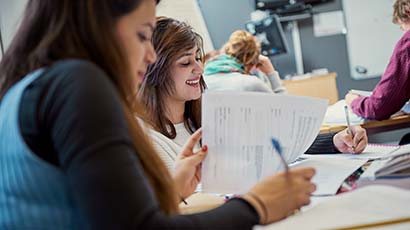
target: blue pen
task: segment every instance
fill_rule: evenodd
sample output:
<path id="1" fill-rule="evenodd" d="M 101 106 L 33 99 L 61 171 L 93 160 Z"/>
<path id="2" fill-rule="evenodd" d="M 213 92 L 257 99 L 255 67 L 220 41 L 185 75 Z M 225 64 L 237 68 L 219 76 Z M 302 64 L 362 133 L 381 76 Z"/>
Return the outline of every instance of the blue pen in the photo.
<path id="1" fill-rule="evenodd" d="M 282 162 L 285 167 L 285 172 L 288 173 L 289 169 L 288 165 L 285 160 L 283 156 L 282 149 L 281 145 L 280 145 L 279 141 L 274 138 L 272 138 L 271 141 L 273 146 L 278 153 L 279 156 Z"/>

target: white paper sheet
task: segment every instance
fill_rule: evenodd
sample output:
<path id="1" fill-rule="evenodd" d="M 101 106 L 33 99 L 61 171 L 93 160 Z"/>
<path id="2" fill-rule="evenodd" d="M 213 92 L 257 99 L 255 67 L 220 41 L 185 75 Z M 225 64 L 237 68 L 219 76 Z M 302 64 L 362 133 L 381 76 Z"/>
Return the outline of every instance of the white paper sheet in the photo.
<path id="1" fill-rule="evenodd" d="M 314 33 L 315 37 L 320 37 L 341 34 L 346 34 L 347 30 L 344 22 L 344 18 L 343 11 L 334 11 L 330 12 L 327 12 L 315 14 L 313 16 L 313 21 Z"/>
<path id="2" fill-rule="evenodd" d="M 345 100 L 343 99 L 328 107 L 325 116 L 323 123 L 325 125 L 347 125 L 346 121 L 345 110 L 344 108 L 346 104 L 347 105 Z M 366 119 L 360 117 L 354 113 L 353 113 L 351 109 L 349 108 L 348 112 L 349 114 L 349 118 L 352 125 L 362 124 L 366 122 Z"/>
<path id="3" fill-rule="evenodd" d="M 377 159 L 388 158 L 407 151 L 410 152 L 410 145 L 409 147 L 405 146 L 394 145 L 374 144 L 368 144 L 363 152 L 359 154 L 344 153 L 340 154 L 326 154 L 310 155 L 306 154 L 301 156 L 301 157 L 306 158 L 312 158 L 316 156 L 319 157 L 327 156 L 343 158 L 350 159 L 366 159 L 368 160 L 373 159 Z"/>
<path id="4" fill-rule="evenodd" d="M 365 159 L 352 159 L 336 158 L 329 156 L 324 156 L 318 157 L 311 158 L 301 161 L 299 161 L 292 165 L 292 168 L 307 167 L 311 167 L 315 168 L 316 172 L 315 176 L 312 178 L 312 182 L 316 184 L 317 188 L 313 195 L 334 195 L 337 191 L 344 180 L 360 167 L 368 161 Z"/>
<path id="5" fill-rule="evenodd" d="M 410 202 L 410 191 L 388 186 L 376 185 L 372 185 L 333 197 L 326 201 L 320 203 L 305 212 L 300 213 L 284 220 L 265 227 L 255 227 L 255 229 L 278 230 L 284 229 L 288 230 L 297 229 L 311 230 L 324 229 L 333 229 L 350 226 L 396 219 L 410 217 L 410 209 L 407 207 Z M 410 222 L 401 224 L 384 226 L 384 228 L 368 228 L 371 229 L 409 229 Z"/>
<path id="6" fill-rule="evenodd" d="M 253 185 L 264 177 L 283 169 L 278 156 L 271 144 L 271 137 L 276 138 L 282 144 L 283 154 L 287 162 L 291 162 L 307 150 L 319 132 L 327 105 L 327 100 L 303 97 L 246 92 L 206 92 L 202 99 L 202 112 L 203 144 L 207 145 L 209 150 L 208 155 L 203 165 L 202 178 L 203 191 L 210 192 L 240 194 L 247 191 Z"/>

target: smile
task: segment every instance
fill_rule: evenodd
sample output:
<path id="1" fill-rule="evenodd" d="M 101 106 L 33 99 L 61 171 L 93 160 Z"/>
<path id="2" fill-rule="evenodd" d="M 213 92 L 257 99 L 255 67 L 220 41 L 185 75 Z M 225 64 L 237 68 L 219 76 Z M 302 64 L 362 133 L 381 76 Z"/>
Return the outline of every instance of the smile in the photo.
<path id="1" fill-rule="evenodd" d="M 200 79 L 199 78 L 195 80 L 187 80 L 185 83 L 191 86 L 197 85 L 199 83 Z"/>

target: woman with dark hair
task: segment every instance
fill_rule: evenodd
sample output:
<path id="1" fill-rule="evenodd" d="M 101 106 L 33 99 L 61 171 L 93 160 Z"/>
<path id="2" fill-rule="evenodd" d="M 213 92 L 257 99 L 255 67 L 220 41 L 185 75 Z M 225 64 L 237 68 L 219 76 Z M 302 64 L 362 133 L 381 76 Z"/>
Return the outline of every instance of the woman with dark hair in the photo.
<path id="1" fill-rule="evenodd" d="M 142 107 L 135 101 L 136 93 L 148 66 L 157 59 L 151 43 L 151 38 L 155 25 L 155 0 L 107 0 L 29 0 L 20 26 L 0 65 L 0 229 L 214 229 L 218 228 L 250 229 L 257 224 L 267 224 L 281 219 L 310 201 L 310 195 L 316 188 L 310 181 L 315 171 L 310 168 L 300 169 L 267 177 L 242 197 L 233 199 L 215 210 L 194 215 L 178 215 L 178 205 L 183 191 L 196 186 L 200 170 L 200 164 L 206 155 L 206 149 L 193 154 L 194 143 L 199 139 L 199 133 L 193 137 L 177 160 L 178 167 L 171 176 L 162 161 L 155 152 L 135 119 Z"/>
<path id="2" fill-rule="evenodd" d="M 153 45 L 157 54 L 157 61 L 149 66 L 145 77 L 139 90 L 138 97 L 146 109 L 145 121 L 153 128 L 149 129 L 149 133 L 155 147 L 169 169 L 172 171 L 175 162 L 185 143 L 194 132 L 201 127 L 201 94 L 204 90 L 206 86 L 202 76 L 203 70 L 202 57 L 204 56 L 202 39 L 188 24 L 169 18 L 161 17 L 157 19 L 156 27 L 152 37 Z M 199 144 L 197 142 L 194 149 L 200 149 Z"/>
<path id="3" fill-rule="evenodd" d="M 138 96 L 147 109 L 144 120 L 152 127 L 149 131 L 153 144 L 171 172 L 173 171 L 175 162 L 185 143 L 194 132 L 201 127 L 201 110 L 200 106 L 201 94 L 205 88 L 205 84 L 203 80 L 203 67 L 202 60 L 203 54 L 201 37 L 187 24 L 174 19 L 161 17 L 157 19 L 157 25 L 153 33 L 152 40 L 154 48 L 157 54 L 157 60 L 149 65 L 147 73 L 141 85 Z M 367 137 L 364 129 L 359 126 L 353 126 L 354 138 L 349 135 L 346 130 L 336 133 L 319 135 L 307 153 L 362 152 L 367 144 Z M 200 149 L 197 143 L 195 148 Z M 255 53 L 255 59 L 259 56 Z"/>

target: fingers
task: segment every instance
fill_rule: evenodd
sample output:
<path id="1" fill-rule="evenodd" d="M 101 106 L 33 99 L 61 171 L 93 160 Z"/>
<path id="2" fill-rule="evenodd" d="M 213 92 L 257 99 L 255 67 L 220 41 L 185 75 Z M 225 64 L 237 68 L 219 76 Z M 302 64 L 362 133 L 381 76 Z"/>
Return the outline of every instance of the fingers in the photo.
<path id="1" fill-rule="evenodd" d="M 367 145 L 368 140 L 366 132 L 366 130 L 359 126 L 354 126 L 356 127 L 352 127 L 353 129 L 354 136 L 353 141 L 354 146 L 356 146 L 355 151 L 357 153 L 359 153 L 363 151 Z"/>
<path id="2" fill-rule="evenodd" d="M 202 128 L 201 128 L 194 132 L 185 144 L 182 151 L 181 155 L 186 156 L 184 157 L 189 156 L 193 154 L 193 149 L 200 139 L 201 139 L 202 135 Z"/>
<path id="3" fill-rule="evenodd" d="M 348 146 L 350 147 L 348 148 L 352 148 L 354 145 L 355 147 L 352 137 L 353 134 L 350 134 L 349 128 L 346 128 L 344 132 L 341 137 L 342 137 L 342 141 Z"/>
<path id="4" fill-rule="evenodd" d="M 200 151 L 199 151 L 195 154 L 192 155 L 186 158 L 187 161 L 189 161 L 189 164 L 196 167 L 197 166 L 206 158 L 207 154 L 207 147 L 205 146 L 203 147 L 202 147 Z"/>
<path id="5" fill-rule="evenodd" d="M 310 167 L 303 167 L 305 168 L 300 168 L 292 169 L 289 171 L 292 175 L 299 176 L 300 176 L 307 180 L 311 180 L 311 179 L 315 174 L 315 169 Z"/>

